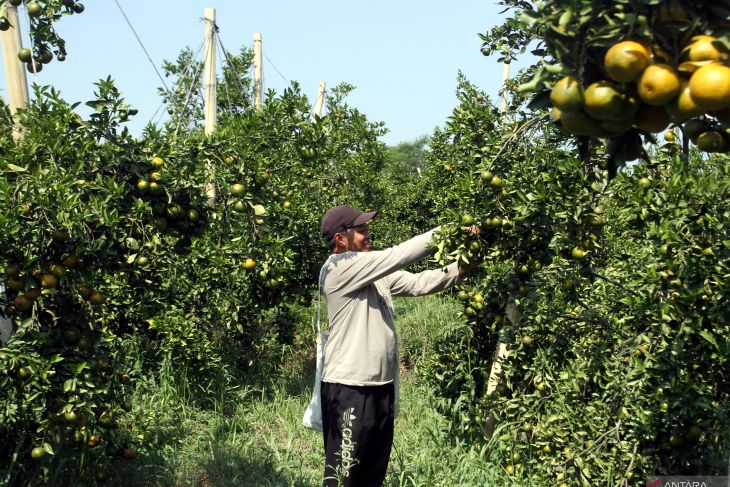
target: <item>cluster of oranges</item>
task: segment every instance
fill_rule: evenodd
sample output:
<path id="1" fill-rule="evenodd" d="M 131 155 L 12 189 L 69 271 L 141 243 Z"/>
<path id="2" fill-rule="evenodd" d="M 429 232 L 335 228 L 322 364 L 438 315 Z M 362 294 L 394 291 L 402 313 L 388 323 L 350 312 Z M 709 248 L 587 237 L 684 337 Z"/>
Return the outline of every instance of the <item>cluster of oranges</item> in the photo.
<path id="1" fill-rule="evenodd" d="M 730 68 L 727 64 L 730 57 L 724 46 L 712 35 L 693 36 L 674 58 L 659 47 L 637 40 L 624 40 L 616 43 L 606 50 L 602 65 L 605 77 L 584 87 L 574 76 L 565 76 L 553 86 L 550 97 L 553 106 L 552 119 L 564 134 L 597 137 L 617 137 L 633 129 L 646 133 L 662 132 L 672 125 L 681 126 L 686 136 L 702 150 L 708 152 L 721 152 L 730 150 L 730 133 L 725 131 L 725 125 L 730 126 Z"/>

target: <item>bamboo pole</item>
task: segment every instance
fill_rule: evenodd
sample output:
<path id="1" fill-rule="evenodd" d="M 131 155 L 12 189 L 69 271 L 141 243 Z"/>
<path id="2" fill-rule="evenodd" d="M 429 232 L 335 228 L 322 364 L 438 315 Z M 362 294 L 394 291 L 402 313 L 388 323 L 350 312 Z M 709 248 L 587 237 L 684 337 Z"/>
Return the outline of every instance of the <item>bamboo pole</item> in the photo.
<path id="1" fill-rule="evenodd" d="M 506 343 L 498 341 L 496 347 L 488 381 L 486 395 L 489 396 L 495 392 L 502 379 L 502 364 L 508 360 L 509 352 Z M 510 75 L 510 63 L 504 63 L 503 68 L 503 73 L 501 97 L 501 114 L 504 119 L 507 113 L 507 92 L 506 85 Z M 515 325 L 520 321 L 521 314 L 512 301 L 509 301 L 505 308 L 506 321 Z M 491 411 L 486 419 L 486 434 L 489 439 L 492 435 L 496 425 L 496 420 Z"/>
<path id="2" fill-rule="evenodd" d="M 216 10 L 213 8 L 205 8 L 205 49 L 204 72 L 204 91 L 205 135 L 209 136 L 216 130 L 217 120 L 217 89 L 216 66 Z M 208 206 L 215 206 L 216 198 L 215 186 L 211 183 L 206 184 L 206 193 L 208 197 Z M 209 176 L 212 172 L 211 161 L 206 161 L 206 169 Z"/>
<path id="3" fill-rule="evenodd" d="M 217 93 L 216 76 L 216 31 L 215 27 L 216 15 L 216 10 L 213 8 L 205 8 L 205 50 L 204 73 L 205 109 L 205 134 L 209 135 L 215 131 L 217 122 L 216 97 Z"/>
<path id="4" fill-rule="evenodd" d="M 504 117 L 507 111 L 507 106 L 508 100 L 507 93 L 506 84 L 509 79 L 510 75 L 510 63 L 504 63 L 503 68 L 502 90 L 501 95 L 501 112 Z"/>
<path id="5" fill-rule="evenodd" d="M 326 83 L 323 81 L 319 83 L 318 93 L 315 105 L 315 116 L 321 117 L 325 97 L 325 93 Z"/>
<path id="6" fill-rule="evenodd" d="M 256 111 L 261 111 L 263 104 L 263 91 L 262 46 L 262 34 L 258 32 L 254 34 L 254 56 L 253 60 L 254 66 L 254 107 Z"/>
<path id="7" fill-rule="evenodd" d="M 22 46 L 19 21 L 17 12 L 17 8 L 6 2 L 6 16 L 12 27 L 2 33 L 3 54 L 9 99 L 9 107 L 11 116 L 14 116 L 18 109 L 26 107 L 29 102 L 29 94 L 24 63 L 18 59 L 18 53 Z M 23 136 L 19 130 L 13 130 L 13 138 L 17 140 Z"/>

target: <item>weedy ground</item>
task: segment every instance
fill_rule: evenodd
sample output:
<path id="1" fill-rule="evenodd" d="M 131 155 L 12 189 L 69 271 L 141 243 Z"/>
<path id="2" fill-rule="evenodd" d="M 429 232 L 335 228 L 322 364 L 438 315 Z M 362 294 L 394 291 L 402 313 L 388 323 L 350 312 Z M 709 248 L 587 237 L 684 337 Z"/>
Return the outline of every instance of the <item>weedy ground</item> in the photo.
<path id="1" fill-rule="evenodd" d="M 122 485 L 199 486 L 321 486 L 323 467 L 322 436 L 301 426 L 301 418 L 311 393 L 312 373 L 300 364 L 289 364 L 285 371 L 243 386 L 222 390 L 216 394 L 211 407 L 196 406 L 196 390 L 170 366 L 169 382 L 140 388 L 134 398 L 135 408 L 146 421 L 144 443 L 152 446 L 144 449 L 132 460 L 120 461 L 113 466 Z M 434 409 L 434 392 L 418 377 L 417 366 L 445 329 L 457 323 L 459 308 L 453 301 L 436 296 L 396 301 L 397 317 L 404 365 L 402 369 L 400 413 L 396 420 L 396 432 L 386 482 L 387 486 L 473 486 L 493 485 L 506 476 L 500 467 L 490 462 L 485 449 L 454 440 L 445 433 L 445 418 Z M 293 353 L 290 360 L 301 361 L 306 354 Z"/>

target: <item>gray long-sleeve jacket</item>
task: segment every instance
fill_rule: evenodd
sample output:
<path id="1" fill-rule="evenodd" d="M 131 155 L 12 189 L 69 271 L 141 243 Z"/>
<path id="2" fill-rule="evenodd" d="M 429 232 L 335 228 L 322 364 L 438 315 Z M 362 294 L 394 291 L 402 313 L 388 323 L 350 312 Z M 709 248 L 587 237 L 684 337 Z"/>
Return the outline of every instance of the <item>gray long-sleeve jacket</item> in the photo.
<path id="1" fill-rule="evenodd" d="M 392 296 L 418 296 L 438 292 L 460 282 L 458 268 L 455 263 L 443 268 L 413 274 L 400 269 L 427 256 L 430 252 L 427 246 L 435 229 L 395 246 L 381 251 L 363 252 L 348 252 L 331 255 L 323 266 L 321 286 L 326 297 L 330 328 L 329 337 L 324 349 L 323 381 L 359 386 L 368 385 L 380 385 L 392 382 L 398 369 L 397 338 L 393 317 Z"/>

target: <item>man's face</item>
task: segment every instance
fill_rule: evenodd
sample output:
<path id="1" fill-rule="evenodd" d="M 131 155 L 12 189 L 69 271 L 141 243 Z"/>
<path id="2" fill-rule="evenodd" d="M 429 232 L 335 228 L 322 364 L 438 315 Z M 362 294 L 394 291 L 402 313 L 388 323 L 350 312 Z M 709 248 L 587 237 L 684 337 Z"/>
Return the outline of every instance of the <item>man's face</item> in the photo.
<path id="1" fill-rule="evenodd" d="M 371 250 L 370 243 L 370 236 L 367 225 L 367 224 L 356 227 L 350 228 L 339 234 L 342 238 L 338 240 L 338 250 L 341 252 L 351 251 L 358 252 L 368 252 Z"/>

